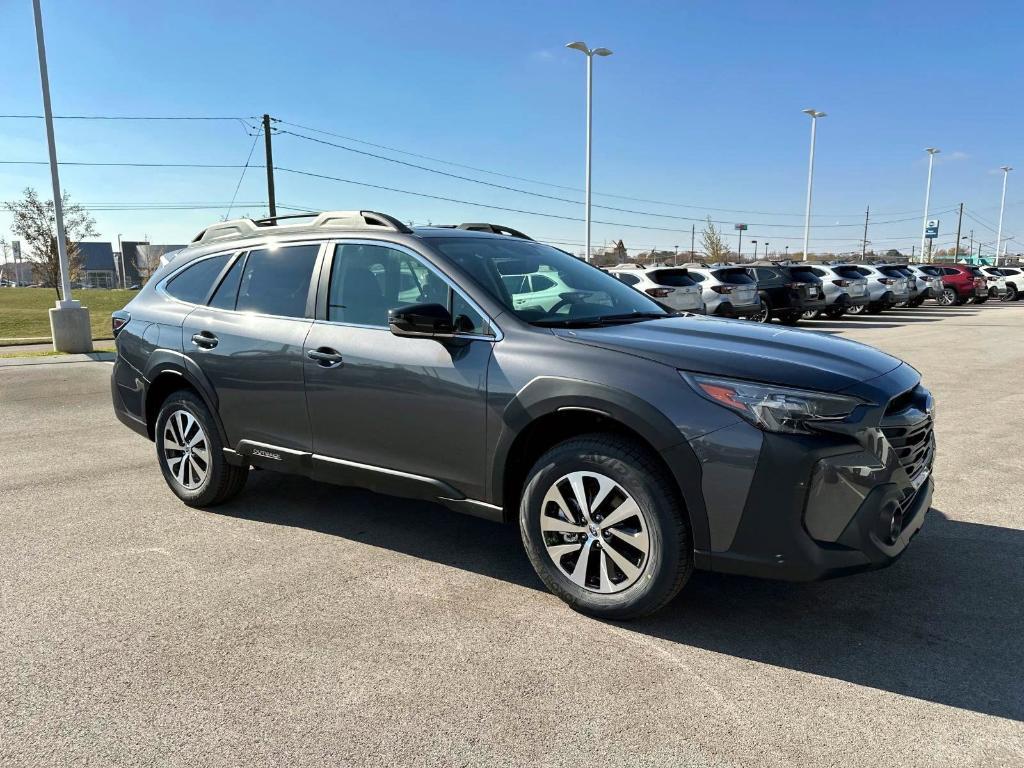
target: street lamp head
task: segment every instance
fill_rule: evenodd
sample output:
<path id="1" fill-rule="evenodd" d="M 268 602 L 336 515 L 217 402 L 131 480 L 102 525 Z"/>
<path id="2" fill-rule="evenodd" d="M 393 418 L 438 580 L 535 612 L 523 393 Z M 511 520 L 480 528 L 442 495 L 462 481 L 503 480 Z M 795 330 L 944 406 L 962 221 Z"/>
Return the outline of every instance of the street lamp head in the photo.
<path id="1" fill-rule="evenodd" d="M 925 148 L 925 151 L 931 155 L 937 154 L 941 152 L 941 150 L 937 148 L 931 147 L 927 147 L 929 148 Z"/>
<path id="2" fill-rule="evenodd" d="M 574 49 L 578 50 L 590 56 L 591 51 L 585 42 L 580 41 L 576 41 L 565 45 L 567 48 Z"/>
<path id="3" fill-rule="evenodd" d="M 610 56 L 613 52 L 609 49 L 601 47 L 603 48 L 597 48 L 592 51 L 593 55 L 604 56 Z"/>
<path id="4" fill-rule="evenodd" d="M 1001 169 L 1005 173 L 1007 173 L 1015 169 L 1009 166 L 1002 166 Z"/>
<path id="5" fill-rule="evenodd" d="M 827 116 L 825 112 L 816 110 L 811 108 L 808 108 L 801 111 L 814 119 Z"/>

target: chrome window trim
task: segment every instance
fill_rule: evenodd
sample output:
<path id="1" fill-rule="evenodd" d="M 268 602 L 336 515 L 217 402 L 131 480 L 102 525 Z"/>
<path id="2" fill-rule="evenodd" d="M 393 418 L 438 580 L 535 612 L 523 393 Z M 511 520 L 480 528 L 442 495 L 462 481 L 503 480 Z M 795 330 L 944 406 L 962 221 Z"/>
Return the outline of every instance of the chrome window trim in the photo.
<path id="1" fill-rule="evenodd" d="M 236 256 L 249 253 L 255 250 L 269 249 L 273 241 L 214 253 L 199 257 L 185 264 L 160 281 L 155 290 L 167 299 L 194 309 L 204 309 L 212 311 L 254 317 L 309 322 L 314 322 L 315 318 L 276 315 L 212 307 L 208 303 L 196 304 L 179 299 L 166 292 L 166 284 L 178 274 L 191 266 L 207 259 L 225 255 Z M 317 245 L 321 252 L 317 254 L 318 260 L 327 241 L 322 239 L 310 239 L 312 240 L 292 241 L 276 244 L 278 248 L 306 245 Z"/>
<path id="2" fill-rule="evenodd" d="M 327 242 L 328 248 L 336 248 L 341 244 L 363 245 L 389 248 L 406 254 L 426 268 L 437 274 L 453 291 L 457 293 L 476 311 L 481 315 L 495 332 L 494 335 L 462 333 L 454 333 L 453 338 L 472 340 L 482 340 L 494 342 L 500 341 L 505 337 L 502 329 L 486 311 L 439 267 L 419 253 L 405 245 L 387 240 L 355 238 L 334 238 Z M 324 318 L 314 320 L 314 322 L 344 327 L 353 327 L 390 332 L 387 326 L 350 323 Z M 328 274 L 328 298 L 330 295 L 330 274 Z"/>

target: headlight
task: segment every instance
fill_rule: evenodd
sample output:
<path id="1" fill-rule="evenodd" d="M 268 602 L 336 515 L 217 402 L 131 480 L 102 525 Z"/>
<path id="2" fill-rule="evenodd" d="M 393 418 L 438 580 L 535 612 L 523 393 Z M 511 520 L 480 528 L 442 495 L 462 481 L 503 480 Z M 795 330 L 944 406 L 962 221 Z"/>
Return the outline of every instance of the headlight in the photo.
<path id="1" fill-rule="evenodd" d="M 698 394 L 718 404 L 733 410 L 762 429 L 772 432 L 796 434 L 809 434 L 813 432 L 812 427 L 817 423 L 842 420 L 864 401 L 854 397 L 794 389 L 765 384 L 693 374 L 680 371 L 681 375 Z"/>

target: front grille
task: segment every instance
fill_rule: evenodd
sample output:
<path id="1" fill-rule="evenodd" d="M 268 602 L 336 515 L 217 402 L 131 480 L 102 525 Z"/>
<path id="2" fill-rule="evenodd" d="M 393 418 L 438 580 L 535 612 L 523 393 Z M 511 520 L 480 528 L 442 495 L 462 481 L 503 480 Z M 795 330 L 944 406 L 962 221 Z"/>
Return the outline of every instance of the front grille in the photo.
<path id="1" fill-rule="evenodd" d="M 933 423 L 931 416 L 927 416 L 920 421 L 912 425 L 890 426 L 882 426 L 882 431 L 889 443 L 896 452 L 897 457 L 911 479 L 916 478 L 923 470 L 930 468 L 934 455 L 934 446 Z"/>

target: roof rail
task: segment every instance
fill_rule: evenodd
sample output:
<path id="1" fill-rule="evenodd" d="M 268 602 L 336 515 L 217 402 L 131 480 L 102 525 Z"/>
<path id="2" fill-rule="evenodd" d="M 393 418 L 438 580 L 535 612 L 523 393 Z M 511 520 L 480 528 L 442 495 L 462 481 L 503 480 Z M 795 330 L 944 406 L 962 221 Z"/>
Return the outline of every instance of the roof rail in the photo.
<path id="1" fill-rule="evenodd" d="M 371 211 L 326 211 L 319 213 L 313 213 L 264 218 L 257 220 L 245 218 L 219 222 L 208 227 L 197 234 L 191 243 L 200 243 L 229 238 L 250 236 L 265 228 L 282 226 L 279 222 L 286 219 L 305 218 L 314 218 L 307 226 L 312 228 L 333 227 L 348 229 L 387 229 L 407 234 L 412 233 L 411 229 L 397 219 L 387 214 Z"/>
<path id="2" fill-rule="evenodd" d="M 464 230 L 489 232 L 495 234 L 505 235 L 521 239 L 532 240 L 532 238 L 520 231 L 504 225 L 489 223 L 462 223 L 456 227 Z"/>

